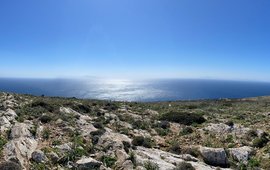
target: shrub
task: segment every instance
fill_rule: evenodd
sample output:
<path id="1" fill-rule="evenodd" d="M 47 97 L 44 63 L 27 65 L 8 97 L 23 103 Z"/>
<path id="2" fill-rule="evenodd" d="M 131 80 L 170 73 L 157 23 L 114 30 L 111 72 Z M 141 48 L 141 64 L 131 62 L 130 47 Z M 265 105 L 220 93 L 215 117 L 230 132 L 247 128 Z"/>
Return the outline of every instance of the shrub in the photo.
<path id="1" fill-rule="evenodd" d="M 103 129 L 104 127 L 102 123 L 100 122 L 95 122 L 94 121 L 93 126 L 98 129 Z"/>
<path id="2" fill-rule="evenodd" d="M 101 160 L 106 167 L 110 167 L 110 168 L 114 165 L 117 160 L 116 158 L 108 156 L 103 156 L 101 159 Z"/>
<path id="3" fill-rule="evenodd" d="M 47 128 L 45 129 L 44 130 L 42 134 L 42 137 L 45 139 L 49 139 L 50 135 L 51 135 L 51 131 Z"/>
<path id="4" fill-rule="evenodd" d="M 121 142 L 123 143 L 124 149 L 126 152 L 127 153 L 129 153 L 129 148 L 130 150 L 131 146 L 130 142 L 125 141 Z"/>
<path id="5" fill-rule="evenodd" d="M 90 113 L 91 111 L 91 107 L 87 105 L 79 104 L 75 105 L 77 104 L 72 104 L 71 107 L 72 109 L 80 113 Z"/>
<path id="6" fill-rule="evenodd" d="M 266 138 L 262 137 L 260 138 L 255 138 L 253 141 L 253 147 L 260 148 L 264 147 L 268 142 L 269 140 Z"/>
<path id="7" fill-rule="evenodd" d="M 43 115 L 40 117 L 40 121 L 43 123 L 49 123 L 52 119 L 53 118 L 49 115 Z"/>
<path id="8" fill-rule="evenodd" d="M 180 135 L 187 135 L 193 133 L 193 129 L 191 127 L 187 126 L 188 127 L 184 127 L 180 133 Z"/>
<path id="9" fill-rule="evenodd" d="M 260 163 L 257 159 L 250 159 L 248 163 L 248 167 L 255 168 L 255 167 L 259 167 Z"/>
<path id="10" fill-rule="evenodd" d="M 169 150 L 169 152 L 176 154 L 181 154 L 181 149 L 178 143 L 177 142 L 173 142 L 170 147 Z"/>
<path id="11" fill-rule="evenodd" d="M 126 160 L 130 160 L 133 164 L 135 167 L 137 163 L 136 160 L 136 156 L 134 152 L 131 152 L 129 155 L 128 159 Z"/>
<path id="12" fill-rule="evenodd" d="M 161 136 L 166 136 L 169 132 L 169 130 L 167 129 L 159 128 L 155 128 L 155 131 Z"/>
<path id="13" fill-rule="evenodd" d="M 147 170 L 159 170 L 159 166 L 155 163 L 150 161 L 148 161 L 144 163 L 144 168 Z"/>
<path id="14" fill-rule="evenodd" d="M 231 127 L 235 126 L 234 125 L 234 122 L 230 120 L 231 121 L 226 122 L 225 124 Z"/>
<path id="15" fill-rule="evenodd" d="M 163 128 L 161 129 L 166 129 L 170 128 L 170 123 L 167 121 L 162 121 L 158 123 L 158 127 Z"/>
<path id="16" fill-rule="evenodd" d="M 133 128 L 136 129 L 140 129 L 145 130 L 149 129 L 149 123 L 145 122 L 146 121 L 136 120 L 138 121 L 133 121 L 132 124 Z"/>
<path id="17" fill-rule="evenodd" d="M 0 136 L 0 152 L 2 150 L 4 146 L 7 142 L 7 141 L 4 137 Z"/>
<path id="18" fill-rule="evenodd" d="M 153 145 L 153 143 L 150 138 L 145 138 L 142 136 L 138 136 L 134 138 L 132 142 L 133 145 L 136 146 L 143 146 L 147 148 L 151 148 Z"/>
<path id="19" fill-rule="evenodd" d="M 195 169 L 190 163 L 184 162 L 179 163 L 176 167 L 176 168 L 173 169 L 175 170 L 195 170 Z"/>
<path id="20" fill-rule="evenodd" d="M 44 101 L 38 100 L 39 101 L 34 101 L 31 105 L 31 107 L 35 108 L 38 107 L 42 108 L 49 112 L 54 112 L 56 110 L 56 106 L 55 106 L 52 104 L 50 104 Z"/>
<path id="21" fill-rule="evenodd" d="M 104 129 L 100 129 L 92 132 L 90 132 L 90 135 L 95 136 L 102 136 L 105 132 L 105 130 Z"/>
<path id="22" fill-rule="evenodd" d="M 19 164 L 18 164 L 14 162 L 8 161 L 10 162 L 4 162 L 0 164 L 0 169 L 3 170 L 21 170 L 22 169 Z"/>
<path id="23" fill-rule="evenodd" d="M 176 112 L 170 112 L 166 113 L 162 115 L 161 114 L 160 120 L 164 120 L 168 121 L 182 124 L 187 125 L 191 125 L 195 123 L 200 124 L 206 121 L 203 116 L 193 113 Z"/>

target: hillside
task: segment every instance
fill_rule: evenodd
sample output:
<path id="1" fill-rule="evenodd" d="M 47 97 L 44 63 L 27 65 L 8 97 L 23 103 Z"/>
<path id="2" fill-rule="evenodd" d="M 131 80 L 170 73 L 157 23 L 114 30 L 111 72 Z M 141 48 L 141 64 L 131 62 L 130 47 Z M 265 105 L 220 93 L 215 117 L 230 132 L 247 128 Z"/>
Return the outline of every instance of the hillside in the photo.
<path id="1" fill-rule="evenodd" d="M 29 169 L 38 170 L 53 169 L 58 170 L 73 169 L 84 170 L 99 169 L 104 170 L 111 169 L 128 170 L 132 169 L 141 170 L 187 170 L 248 169 L 270 169 L 270 97 L 263 97 L 244 99 L 234 99 L 164 102 L 147 103 L 102 101 L 98 100 L 82 100 L 74 98 L 55 98 L 40 96 L 21 95 L 8 93 L 0 93 L 0 121 L 1 131 L 0 144 L 1 158 L 0 169 Z"/>

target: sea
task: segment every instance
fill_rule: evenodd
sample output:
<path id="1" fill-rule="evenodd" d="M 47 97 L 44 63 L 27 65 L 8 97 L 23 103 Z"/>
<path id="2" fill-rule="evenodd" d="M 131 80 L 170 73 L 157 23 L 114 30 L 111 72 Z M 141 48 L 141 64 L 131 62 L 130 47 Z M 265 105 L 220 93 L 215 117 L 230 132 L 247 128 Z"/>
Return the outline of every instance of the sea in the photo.
<path id="1" fill-rule="evenodd" d="M 99 99 L 104 100 L 127 101 L 147 102 L 164 101 L 190 100 L 209 99 L 238 98 L 265 96 L 270 95 L 270 83 L 266 82 L 233 81 L 223 80 L 186 79 L 162 79 L 140 80 L 116 79 L 82 78 L 84 79 L 36 79 L 14 78 L 0 78 L 0 91 L 5 92 L 10 92 L 23 94 L 42 95 L 56 97 L 73 97 L 85 99 Z"/>

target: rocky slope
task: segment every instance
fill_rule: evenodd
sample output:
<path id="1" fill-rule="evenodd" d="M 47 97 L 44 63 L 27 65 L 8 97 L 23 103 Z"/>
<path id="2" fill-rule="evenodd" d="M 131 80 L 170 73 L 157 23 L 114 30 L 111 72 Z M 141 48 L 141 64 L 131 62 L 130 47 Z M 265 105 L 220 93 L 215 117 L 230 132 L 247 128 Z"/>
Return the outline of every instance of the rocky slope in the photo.
<path id="1" fill-rule="evenodd" d="M 73 169 L 83 170 L 88 169 L 111 169 L 128 170 L 132 169 L 141 170 L 187 170 L 248 169 L 270 169 L 270 144 L 269 140 L 270 126 L 270 99 L 266 97 L 246 99 L 172 102 L 148 103 L 102 101 L 94 100 L 81 100 L 74 98 L 54 98 L 4 93 L 0 93 L 0 128 L 1 132 L 0 141 L 1 160 L 0 169 L 31 169 L 35 170 L 52 169 L 58 170 Z"/>

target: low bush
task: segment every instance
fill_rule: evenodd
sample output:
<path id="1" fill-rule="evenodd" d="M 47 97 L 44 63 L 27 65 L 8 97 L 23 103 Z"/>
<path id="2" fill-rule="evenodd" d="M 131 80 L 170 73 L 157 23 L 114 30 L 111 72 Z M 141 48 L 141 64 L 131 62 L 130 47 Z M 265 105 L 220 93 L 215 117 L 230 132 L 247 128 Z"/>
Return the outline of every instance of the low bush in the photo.
<path id="1" fill-rule="evenodd" d="M 47 128 L 45 129 L 44 130 L 42 134 L 43 139 L 49 139 L 51 134 L 51 131 Z"/>
<path id="2" fill-rule="evenodd" d="M 116 158 L 108 156 L 103 156 L 101 159 L 101 160 L 106 167 L 111 167 L 109 168 L 113 167 L 113 166 L 117 160 Z"/>
<path id="3" fill-rule="evenodd" d="M 191 125 L 195 123 L 198 124 L 204 123 L 206 121 L 204 117 L 198 114 L 193 113 L 177 112 L 167 112 L 169 113 L 162 114 L 160 118 L 160 120 L 163 120 L 178 123 L 186 125 Z"/>
<path id="4" fill-rule="evenodd" d="M 259 138 L 255 138 L 253 141 L 253 147 L 260 148 L 264 147 L 269 141 L 270 140 L 266 137 L 263 136 Z"/>
<path id="5" fill-rule="evenodd" d="M 46 114 L 44 116 L 43 114 L 40 118 L 40 121 L 43 123 L 48 123 L 52 120 L 52 116 L 47 114 Z"/>
<path id="6" fill-rule="evenodd" d="M 176 167 L 176 168 L 172 169 L 175 170 L 195 170 L 195 169 L 190 163 L 184 162 L 179 163 Z"/>
<path id="7" fill-rule="evenodd" d="M 173 142 L 169 148 L 169 150 L 168 148 L 169 152 L 176 154 L 181 154 L 181 149 L 179 143 L 175 142 Z"/>
<path id="8" fill-rule="evenodd" d="M 170 133 L 169 129 L 157 128 L 155 128 L 155 131 L 159 134 L 157 135 L 164 136 L 168 135 L 169 131 Z"/>
<path id="9" fill-rule="evenodd" d="M 188 127 L 184 127 L 180 133 L 180 135 L 187 135 L 193 133 L 193 129 L 191 127 L 187 126 Z"/>
<path id="10" fill-rule="evenodd" d="M 142 136 L 137 136 L 136 138 L 135 136 L 132 142 L 133 145 L 136 146 L 143 146 L 147 148 L 152 148 L 153 144 L 152 140 L 149 138 L 145 138 Z"/>
<path id="11" fill-rule="evenodd" d="M 3 170 L 21 170 L 22 169 L 19 164 L 18 164 L 14 162 L 8 161 L 10 162 L 6 162 L 0 163 L 0 169 Z"/>

